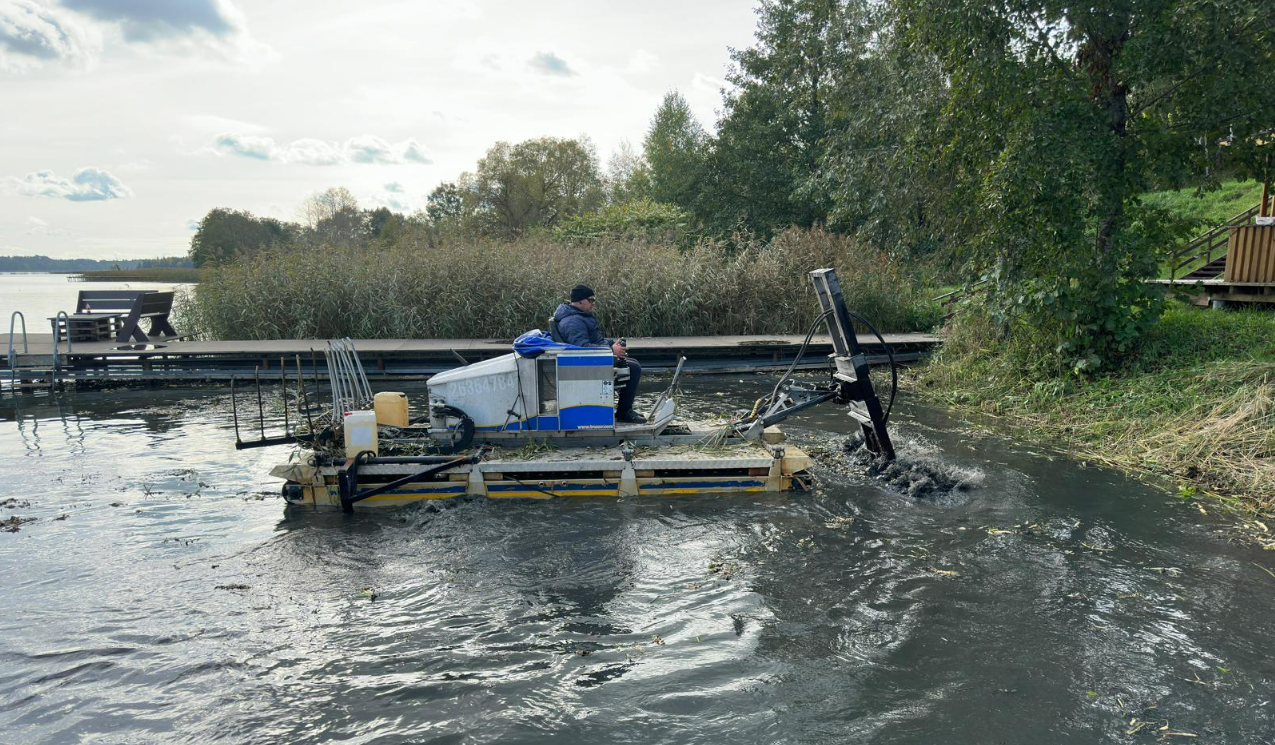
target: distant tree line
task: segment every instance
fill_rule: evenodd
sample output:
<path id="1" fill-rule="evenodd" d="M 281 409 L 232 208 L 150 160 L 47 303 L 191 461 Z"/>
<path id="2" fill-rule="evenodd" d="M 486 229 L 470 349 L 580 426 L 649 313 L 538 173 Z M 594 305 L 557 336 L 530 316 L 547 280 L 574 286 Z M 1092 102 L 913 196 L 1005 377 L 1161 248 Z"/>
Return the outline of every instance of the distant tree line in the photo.
<path id="1" fill-rule="evenodd" d="M 410 216 L 360 209 L 346 190 L 330 190 L 309 199 L 297 224 L 226 210 L 209 212 L 191 244 L 196 264 L 223 262 L 280 241 L 342 244 L 392 242 L 407 232 L 429 243 L 472 235 L 513 239 L 536 233 L 576 241 L 636 233 L 679 241 L 740 235 L 766 238 L 788 227 L 821 227 L 869 242 L 896 257 L 924 260 L 954 282 L 989 281 L 986 308 L 1007 337 L 1023 338 L 1032 355 L 1085 372 L 1118 362 L 1159 314 L 1160 294 L 1145 282 L 1183 228 L 1140 198 L 1151 189 L 1215 183 L 1220 175 L 1259 176 L 1270 159 L 1275 100 L 1264 83 L 1275 77 L 1275 42 L 1263 4 L 1244 0 L 1132 0 L 1084 5 L 1045 0 L 992 4 L 967 0 L 762 0 L 754 45 L 735 53 L 715 130 L 707 131 L 678 91 L 669 91 L 654 114 L 640 149 L 622 145 L 603 165 L 588 138 L 497 142 L 470 171 L 433 189 L 423 211 Z"/>
<path id="2" fill-rule="evenodd" d="M 121 269 L 156 268 L 188 268 L 193 266 L 192 259 L 188 256 L 145 259 L 97 260 L 91 259 L 55 259 L 42 255 L 30 256 L 0 256 L 0 272 L 70 272 Z"/>
<path id="3" fill-rule="evenodd" d="M 300 243 L 343 247 L 377 241 L 392 242 L 402 232 L 404 225 L 420 219 L 396 213 L 384 207 L 368 210 L 360 208 L 355 197 L 347 188 L 335 187 L 312 195 L 303 202 L 298 212 L 301 221 L 289 222 L 270 217 L 255 215 L 247 211 L 219 208 L 211 209 L 197 226 L 190 245 L 190 259 L 198 266 L 225 264 L 256 253 L 275 244 Z"/>

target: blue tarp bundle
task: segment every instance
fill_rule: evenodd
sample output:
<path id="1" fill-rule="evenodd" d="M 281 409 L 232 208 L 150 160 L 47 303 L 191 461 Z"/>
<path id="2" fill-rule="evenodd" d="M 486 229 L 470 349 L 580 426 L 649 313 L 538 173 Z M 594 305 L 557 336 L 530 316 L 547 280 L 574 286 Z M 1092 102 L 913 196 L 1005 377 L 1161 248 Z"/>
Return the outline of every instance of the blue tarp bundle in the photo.
<path id="1" fill-rule="evenodd" d="M 535 358 L 548 349 L 585 349 L 581 347 L 555 342 L 548 334 L 538 329 L 534 329 L 521 335 L 514 340 L 513 346 L 516 353 L 527 358 Z"/>

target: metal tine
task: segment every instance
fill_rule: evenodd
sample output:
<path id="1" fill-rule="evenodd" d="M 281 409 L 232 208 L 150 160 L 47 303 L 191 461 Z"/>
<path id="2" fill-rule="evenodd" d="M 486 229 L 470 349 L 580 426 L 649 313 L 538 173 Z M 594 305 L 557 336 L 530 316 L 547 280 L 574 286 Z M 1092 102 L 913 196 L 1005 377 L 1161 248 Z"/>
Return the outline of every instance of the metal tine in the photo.
<path id="1" fill-rule="evenodd" d="M 291 437 L 289 418 L 286 375 L 286 366 L 284 358 L 281 355 L 280 361 L 281 395 L 283 403 L 284 423 L 284 434 Z"/>
<path id="2" fill-rule="evenodd" d="M 259 374 L 260 370 L 260 366 L 255 366 L 254 376 L 259 410 L 259 424 L 261 439 L 265 440 L 264 423 L 264 409 Z"/>
<path id="3" fill-rule="evenodd" d="M 317 374 L 317 354 L 314 348 L 310 347 L 311 366 L 312 382 L 316 392 L 316 397 L 318 396 L 320 391 L 318 375 Z"/>
<path id="4" fill-rule="evenodd" d="M 344 388 L 343 377 L 340 367 L 338 351 L 330 344 L 325 354 L 328 365 L 329 382 L 332 387 L 334 406 L 333 415 L 336 421 L 340 423 L 340 418 L 346 409 L 344 398 Z"/>
<path id="5" fill-rule="evenodd" d="M 298 353 L 295 357 L 298 379 L 298 385 L 301 398 L 301 405 L 304 406 L 304 411 L 311 436 L 317 436 L 315 430 L 307 392 L 305 385 L 300 356 Z"/>
<path id="6" fill-rule="evenodd" d="M 232 414 L 237 443 L 241 442 L 237 412 L 237 403 L 235 381 L 236 383 L 236 376 L 232 375 L 230 381 L 230 387 L 232 402 Z"/>
<path id="7" fill-rule="evenodd" d="M 357 368 L 358 376 L 357 380 L 362 388 L 362 394 L 368 403 L 372 402 L 373 396 L 369 382 L 359 356 L 352 340 L 348 338 L 344 340 L 348 347 L 349 351 Z"/>

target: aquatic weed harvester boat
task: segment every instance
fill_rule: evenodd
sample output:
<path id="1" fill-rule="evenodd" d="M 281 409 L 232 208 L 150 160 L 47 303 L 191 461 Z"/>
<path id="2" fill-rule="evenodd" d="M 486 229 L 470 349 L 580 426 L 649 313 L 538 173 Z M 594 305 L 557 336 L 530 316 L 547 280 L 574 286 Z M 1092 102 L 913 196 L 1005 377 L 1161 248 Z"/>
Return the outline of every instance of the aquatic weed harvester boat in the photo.
<path id="1" fill-rule="evenodd" d="M 786 440 L 776 424 L 797 412 L 825 402 L 844 404 L 861 427 L 865 445 L 880 458 L 893 459 L 895 453 L 886 427 L 889 408 L 883 410 L 869 378 L 868 363 L 855 335 L 852 320 L 859 320 L 880 337 L 867 320 L 847 309 L 834 269 L 810 272 L 822 311 L 810 329 L 797 356 L 769 394 L 757 400 L 749 413 L 722 424 L 676 422 L 674 393 L 685 359 L 680 360 L 668 389 L 659 395 L 644 425 L 616 422 L 613 398 L 628 369 L 616 366 L 610 349 L 570 347 L 537 330 L 516 339 L 512 353 L 437 374 L 429 379 L 427 409 L 413 418 L 406 395 L 394 392 L 373 393 L 351 342 L 329 342 L 325 353 L 332 399 L 330 410 L 313 413 L 298 361 L 295 432 L 289 422 L 286 372 L 283 376 L 285 435 L 244 441 L 239 436 L 239 414 L 232 380 L 237 448 L 298 443 L 300 458 L 272 469 L 271 475 L 285 480 L 282 495 L 291 504 L 346 510 L 462 496 L 537 498 L 572 496 L 650 496 L 783 491 L 806 488 L 813 459 Z M 833 341 L 830 380 L 819 383 L 791 377 L 820 323 L 825 323 Z M 258 413 L 265 417 L 258 379 Z"/>

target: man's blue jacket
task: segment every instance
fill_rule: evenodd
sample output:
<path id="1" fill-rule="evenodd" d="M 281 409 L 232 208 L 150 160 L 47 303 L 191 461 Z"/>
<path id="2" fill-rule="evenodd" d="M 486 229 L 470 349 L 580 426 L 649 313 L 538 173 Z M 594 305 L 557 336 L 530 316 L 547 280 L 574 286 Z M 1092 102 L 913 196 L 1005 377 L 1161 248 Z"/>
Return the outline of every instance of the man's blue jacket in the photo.
<path id="1" fill-rule="evenodd" d="M 612 342 L 603 336 L 595 316 L 567 303 L 561 303 L 556 310 L 553 317 L 557 322 L 559 332 L 564 342 L 571 345 L 583 347 L 610 347 Z"/>

